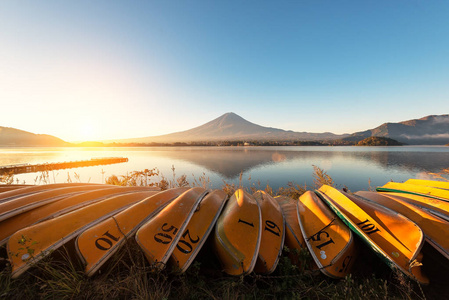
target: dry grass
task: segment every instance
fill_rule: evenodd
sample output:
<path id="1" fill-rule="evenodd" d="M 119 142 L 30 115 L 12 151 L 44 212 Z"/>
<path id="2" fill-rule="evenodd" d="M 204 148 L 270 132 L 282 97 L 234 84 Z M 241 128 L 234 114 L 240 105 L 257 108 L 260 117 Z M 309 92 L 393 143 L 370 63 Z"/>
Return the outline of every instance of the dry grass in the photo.
<path id="1" fill-rule="evenodd" d="M 0 182 L 1 184 L 5 184 L 9 185 L 14 183 L 14 173 L 12 170 L 11 172 L 3 174 L 0 175 Z"/>
<path id="2" fill-rule="evenodd" d="M 441 172 L 437 173 L 427 173 L 430 175 L 434 178 L 440 180 L 445 181 L 449 181 L 449 168 L 445 168 L 447 169 L 443 169 Z"/>
<path id="3" fill-rule="evenodd" d="M 314 171 L 313 175 L 314 181 L 314 183 L 317 189 L 323 185 L 335 186 L 335 183 L 331 177 L 322 169 L 321 169 L 315 165 L 313 165 Z"/>

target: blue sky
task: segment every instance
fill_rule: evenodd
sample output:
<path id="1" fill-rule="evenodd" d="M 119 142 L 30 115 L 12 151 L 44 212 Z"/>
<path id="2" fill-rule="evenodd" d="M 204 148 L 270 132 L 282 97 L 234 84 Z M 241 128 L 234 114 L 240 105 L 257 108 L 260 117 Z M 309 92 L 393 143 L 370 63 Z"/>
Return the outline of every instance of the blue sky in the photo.
<path id="1" fill-rule="evenodd" d="M 151 136 L 189 129 L 232 111 L 254 123 L 295 131 L 349 133 L 373 128 L 385 122 L 395 122 L 449 112 L 449 1 L 319 1 L 26 1 L 0 2 L 0 126 L 13 127 L 37 133 L 53 134 L 67 141 Z"/>

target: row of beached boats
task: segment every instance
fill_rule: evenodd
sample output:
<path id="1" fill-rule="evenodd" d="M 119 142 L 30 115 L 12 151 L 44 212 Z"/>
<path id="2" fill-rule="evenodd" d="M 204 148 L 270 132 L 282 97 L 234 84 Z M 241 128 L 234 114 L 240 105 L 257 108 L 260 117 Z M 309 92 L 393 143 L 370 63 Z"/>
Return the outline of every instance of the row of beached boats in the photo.
<path id="1" fill-rule="evenodd" d="M 251 273 L 270 274 L 275 270 L 284 247 L 297 250 L 308 249 L 314 261 L 314 268 L 333 278 L 343 278 L 352 271 L 361 247 L 368 247 L 390 267 L 401 272 L 419 283 L 426 284 L 430 282 L 422 268 L 422 249 L 425 242 L 438 251 L 442 257 L 449 258 L 449 182 L 411 179 L 403 183 L 390 182 L 374 191 L 361 191 L 353 194 L 325 185 L 315 191 L 307 191 L 298 200 L 282 196 L 273 197 L 261 190 L 251 194 L 239 188 L 230 198 L 223 190 L 207 190 L 200 187 L 171 189 L 163 191 L 149 187 L 123 187 L 100 184 L 54 184 L 39 186 L 0 186 L 0 246 L 5 247 L 12 270 L 12 277 L 18 277 L 34 264 L 63 245 L 75 251 L 84 264 L 86 275 L 92 276 L 128 241 L 135 239 L 151 266 L 161 269 L 169 264 L 181 272 L 186 271 L 207 241 L 222 266 L 222 270 L 231 275 L 242 275 Z"/>

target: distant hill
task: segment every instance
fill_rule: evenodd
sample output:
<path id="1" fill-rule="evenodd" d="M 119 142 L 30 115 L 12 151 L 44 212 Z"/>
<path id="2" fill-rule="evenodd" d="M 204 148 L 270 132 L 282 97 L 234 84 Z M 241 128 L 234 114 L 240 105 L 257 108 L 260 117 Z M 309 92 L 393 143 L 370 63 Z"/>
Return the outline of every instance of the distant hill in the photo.
<path id="1" fill-rule="evenodd" d="M 317 142 L 322 141 L 338 145 L 355 144 L 367 138 L 374 137 L 380 137 L 393 139 L 401 143 L 413 145 L 442 145 L 449 144 L 449 115 L 433 115 L 422 118 L 396 123 L 385 123 L 373 129 L 351 134 L 337 135 L 329 132 L 321 133 L 297 132 L 262 126 L 252 123 L 233 113 L 227 113 L 207 123 L 192 129 L 165 135 L 128 139 L 114 140 L 99 142 L 88 142 L 79 144 L 78 146 L 107 146 L 102 143 L 111 143 L 115 142 L 129 145 L 133 143 L 137 144 L 164 143 L 184 143 L 238 141 L 249 142 L 253 141 L 266 142 L 302 141 Z M 0 126 L 0 146 L 77 146 L 50 135 L 42 134 L 36 134 L 12 128 Z"/>
<path id="2" fill-rule="evenodd" d="M 220 141 L 233 141 L 237 140 L 246 141 L 292 141 L 290 140 L 305 141 L 330 140 L 340 139 L 349 135 L 337 135 L 329 132 L 323 133 L 295 132 L 269 127 L 264 127 L 250 122 L 236 114 L 231 112 L 223 115 L 203 125 L 184 131 L 165 135 L 139 138 L 119 140 L 115 142 L 128 143 L 158 143 L 189 142 Z"/>
<path id="3" fill-rule="evenodd" d="M 405 144 L 416 145 L 424 144 L 431 145 L 444 145 L 449 143 L 449 115 L 432 115 L 419 119 L 415 119 L 397 123 L 385 123 L 373 129 L 355 133 L 347 137 L 342 140 L 358 142 L 366 138 L 375 136 L 378 137 L 385 137 L 393 139 Z"/>
<path id="4" fill-rule="evenodd" d="M 384 137 L 369 137 L 360 141 L 355 145 L 358 146 L 401 146 L 404 144 L 392 139 Z"/>
<path id="5" fill-rule="evenodd" d="M 41 134 L 36 134 L 21 130 L 7 127 L 0 126 L 0 146 L 67 146 L 71 144 L 51 135 Z"/>

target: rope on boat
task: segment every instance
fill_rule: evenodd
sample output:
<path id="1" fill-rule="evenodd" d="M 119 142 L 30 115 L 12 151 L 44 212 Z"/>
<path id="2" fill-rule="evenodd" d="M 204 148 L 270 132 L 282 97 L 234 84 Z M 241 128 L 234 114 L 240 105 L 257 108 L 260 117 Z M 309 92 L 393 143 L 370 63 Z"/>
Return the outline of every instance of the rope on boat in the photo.
<path id="1" fill-rule="evenodd" d="M 324 227 L 317 232 L 306 239 L 308 241 L 314 236 L 318 234 L 318 233 L 331 226 L 332 224 L 336 219 L 335 217 L 334 217 L 329 224 Z"/>

